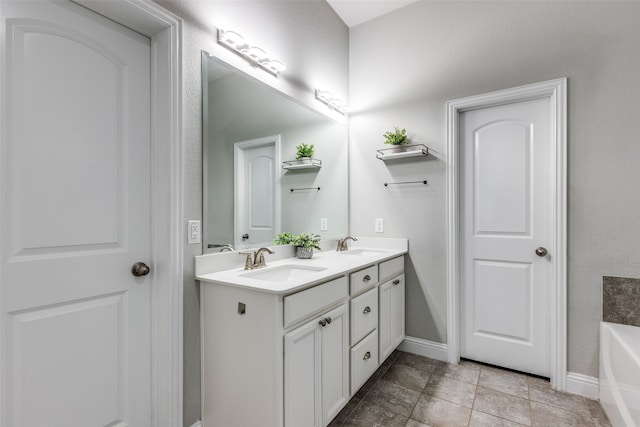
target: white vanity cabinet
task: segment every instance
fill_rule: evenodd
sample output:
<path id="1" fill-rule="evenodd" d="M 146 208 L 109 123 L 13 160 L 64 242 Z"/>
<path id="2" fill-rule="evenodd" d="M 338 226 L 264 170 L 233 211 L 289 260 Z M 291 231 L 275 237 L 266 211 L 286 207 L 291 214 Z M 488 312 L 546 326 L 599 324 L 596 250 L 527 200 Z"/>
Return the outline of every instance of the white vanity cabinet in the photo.
<path id="1" fill-rule="evenodd" d="M 295 426 L 324 427 L 336 416 L 349 399 L 349 330 L 348 307 L 346 303 L 285 334 L 284 343 L 284 386 L 285 426 Z"/>
<path id="2" fill-rule="evenodd" d="M 202 426 L 207 427 L 326 427 L 404 338 L 404 250 L 399 250 L 394 256 L 358 263 L 347 263 L 348 256 L 328 252 L 324 257 L 337 265 L 332 269 L 330 261 L 321 266 L 328 272 L 324 279 L 288 287 L 288 282 L 244 282 L 233 283 L 234 277 L 256 277 L 241 270 L 222 271 L 217 275 L 201 275 L 202 389 Z M 311 264 L 302 264 L 307 270 Z"/>

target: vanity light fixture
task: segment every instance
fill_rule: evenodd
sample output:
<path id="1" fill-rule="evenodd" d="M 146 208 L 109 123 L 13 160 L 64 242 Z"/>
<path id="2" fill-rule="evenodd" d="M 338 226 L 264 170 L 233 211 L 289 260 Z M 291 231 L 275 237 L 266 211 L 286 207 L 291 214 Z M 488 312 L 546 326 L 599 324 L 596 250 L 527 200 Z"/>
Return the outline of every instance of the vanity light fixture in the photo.
<path id="1" fill-rule="evenodd" d="M 246 42 L 243 36 L 234 31 L 218 29 L 218 42 L 242 57 L 252 65 L 256 66 L 276 76 L 286 69 L 286 65 L 278 59 L 270 58 L 266 52 L 261 48 L 257 46 L 252 46 Z"/>
<path id="2" fill-rule="evenodd" d="M 345 115 L 352 110 L 350 106 L 334 96 L 331 92 L 318 89 L 317 88 L 315 92 L 316 96 L 316 99 L 325 104 L 330 108 L 335 110 L 340 113 Z"/>

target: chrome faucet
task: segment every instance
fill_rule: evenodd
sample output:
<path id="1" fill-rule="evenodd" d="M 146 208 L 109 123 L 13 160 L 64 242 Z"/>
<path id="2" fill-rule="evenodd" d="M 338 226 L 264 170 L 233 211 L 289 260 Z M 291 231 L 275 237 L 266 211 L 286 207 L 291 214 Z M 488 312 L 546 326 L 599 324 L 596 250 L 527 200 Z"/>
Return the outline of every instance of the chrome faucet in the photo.
<path id="1" fill-rule="evenodd" d="M 270 248 L 262 247 L 256 251 L 251 250 L 249 251 L 242 251 L 238 254 L 246 256 L 244 270 L 249 270 L 266 267 L 266 264 L 264 256 L 264 252 L 268 252 L 270 254 L 275 254 Z"/>
<path id="2" fill-rule="evenodd" d="M 357 242 L 357 238 L 350 236 L 345 237 L 345 238 L 338 240 L 336 251 L 340 252 L 341 251 L 346 251 L 349 249 L 347 243 L 348 240 L 350 239 Z"/>

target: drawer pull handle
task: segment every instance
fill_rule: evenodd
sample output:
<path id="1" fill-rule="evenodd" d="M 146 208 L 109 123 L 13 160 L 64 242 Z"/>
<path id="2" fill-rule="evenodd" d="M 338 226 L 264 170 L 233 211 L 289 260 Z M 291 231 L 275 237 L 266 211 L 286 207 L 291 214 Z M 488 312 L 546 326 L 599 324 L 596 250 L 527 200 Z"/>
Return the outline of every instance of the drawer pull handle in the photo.
<path id="1" fill-rule="evenodd" d="M 325 327 L 327 324 L 327 322 L 325 318 L 321 318 L 323 319 L 320 319 L 319 324 L 323 327 Z"/>
<path id="2" fill-rule="evenodd" d="M 368 350 L 364 355 L 363 360 L 367 360 L 371 358 L 371 354 Z"/>
<path id="3" fill-rule="evenodd" d="M 394 286 L 395 285 L 397 285 L 401 282 L 399 281 L 401 280 L 397 279 L 392 282 Z"/>
<path id="4" fill-rule="evenodd" d="M 330 324 L 332 320 L 331 317 L 328 317 L 325 319 L 327 324 Z"/>
<path id="5" fill-rule="evenodd" d="M 371 277 L 369 275 L 365 275 L 363 278 L 363 282 L 367 282 L 371 280 Z"/>
<path id="6" fill-rule="evenodd" d="M 364 308 L 363 313 L 363 314 L 367 314 L 371 312 L 372 311 L 370 307 L 368 306 Z"/>

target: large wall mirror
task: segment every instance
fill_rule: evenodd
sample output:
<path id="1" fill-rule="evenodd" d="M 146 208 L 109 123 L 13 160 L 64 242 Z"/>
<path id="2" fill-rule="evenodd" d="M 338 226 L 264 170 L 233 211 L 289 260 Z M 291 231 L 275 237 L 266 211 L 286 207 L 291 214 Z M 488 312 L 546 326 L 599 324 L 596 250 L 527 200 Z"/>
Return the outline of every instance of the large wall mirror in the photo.
<path id="1" fill-rule="evenodd" d="M 213 253 L 271 244 L 274 235 L 282 232 L 318 234 L 324 237 L 343 236 L 347 234 L 348 196 L 348 131 L 346 126 L 302 104 L 204 52 L 202 56 L 203 102 L 203 253 Z M 314 158 L 321 161 L 321 167 L 283 169 L 283 162 L 296 159 L 296 147 L 302 143 L 315 146 Z"/>

